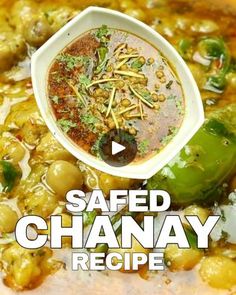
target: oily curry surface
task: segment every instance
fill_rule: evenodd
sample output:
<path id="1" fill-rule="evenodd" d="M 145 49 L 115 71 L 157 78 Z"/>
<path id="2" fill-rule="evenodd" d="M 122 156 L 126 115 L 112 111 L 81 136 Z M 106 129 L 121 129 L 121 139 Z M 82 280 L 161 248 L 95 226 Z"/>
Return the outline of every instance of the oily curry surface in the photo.
<path id="1" fill-rule="evenodd" d="M 102 135 L 115 128 L 124 130 L 136 139 L 138 148 L 138 155 L 135 160 L 157 153 L 173 136 L 178 130 L 184 114 L 184 99 L 180 83 L 165 57 L 160 54 L 158 50 L 143 40 L 129 33 L 109 28 L 104 25 L 96 30 L 91 31 L 80 37 L 65 49 L 57 56 L 50 69 L 48 80 L 48 95 L 58 123 L 62 130 L 80 146 L 95 156 L 99 156 L 98 148 Z"/>
<path id="2" fill-rule="evenodd" d="M 174 292 L 179 278 L 186 277 L 191 288 L 202 288 L 213 295 L 221 289 L 226 294 L 234 294 L 236 286 L 235 190 L 236 186 L 236 48 L 235 16 L 233 8 L 227 5 L 232 2 L 209 1 L 157 0 L 134 1 L 130 0 L 113 1 L 109 0 L 59 1 L 42 1 L 21 0 L 17 1 L 0 1 L 0 219 L 0 263 L 2 280 L 6 286 L 18 291 L 40 288 L 48 284 L 63 270 L 69 272 L 66 259 L 56 257 L 54 252 L 46 246 L 41 249 L 29 250 L 21 248 L 15 240 L 14 229 L 18 219 L 27 214 L 39 215 L 46 219 L 50 228 L 49 216 L 53 214 L 62 214 L 63 226 L 69 226 L 71 221 L 70 215 L 65 209 L 65 193 L 72 189 L 82 189 L 88 192 L 95 188 L 101 188 L 107 197 L 111 189 L 139 188 L 141 184 L 138 180 L 116 177 L 97 171 L 78 161 L 54 139 L 41 117 L 34 98 L 29 71 L 31 54 L 51 36 L 84 8 L 90 5 L 97 5 L 118 10 L 137 18 L 151 26 L 171 42 L 185 60 L 193 74 L 200 89 L 205 110 L 206 122 L 193 138 L 171 162 L 153 177 L 144 184 L 149 189 L 164 189 L 171 193 L 173 206 L 170 214 L 198 215 L 203 223 L 209 215 L 216 214 L 221 216 L 219 224 L 210 237 L 209 248 L 205 251 L 196 248 L 196 238 L 190 228 L 186 225 L 186 233 L 191 241 L 191 249 L 179 249 L 174 245 L 169 245 L 164 251 L 166 266 L 164 291 L 173 286 Z M 155 68 L 156 83 L 163 87 L 162 92 L 151 93 L 153 89 L 141 81 L 129 91 L 128 99 L 122 97 L 123 82 L 118 91 L 118 84 L 106 85 L 110 89 L 104 89 L 103 83 L 93 88 L 93 96 L 86 87 L 92 83 L 93 77 L 88 75 L 89 68 L 74 68 L 74 58 L 68 60 L 66 54 L 92 57 L 97 49 L 102 47 L 99 40 L 88 32 L 68 47 L 55 61 L 49 73 L 49 97 L 58 120 L 65 120 L 62 126 L 69 136 L 85 149 L 89 150 L 97 139 L 98 131 L 92 132 L 87 126 L 92 117 L 85 117 L 84 134 L 88 141 L 80 141 L 80 133 L 74 132 L 75 124 L 81 124 L 81 114 L 68 119 L 63 96 L 72 104 L 69 112 L 73 111 L 74 103 L 83 103 L 85 95 L 74 95 L 72 82 L 89 84 L 85 87 L 86 97 L 93 101 L 96 91 L 106 112 L 98 114 L 102 120 L 100 128 L 111 128 L 115 124 L 132 123 L 126 127 L 128 131 L 140 137 L 140 144 L 146 137 L 149 120 L 134 120 L 128 117 L 143 112 L 153 123 L 153 127 L 163 131 L 159 139 L 167 137 L 169 126 L 178 127 L 181 122 L 181 115 L 176 113 L 176 103 L 167 97 L 172 95 L 183 100 L 180 86 L 174 82 L 168 88 L 170 65 L 165 69 Z M 128 44 L 126 50 L 131 46 L 134 51 L 142 41 L 148 50 L 132 52 L 136 57 L 126 61 L 126 67 L 117 71 L 129 72 L 139 77 L 125 77 L 117 72 L 117 78 L 125 83 L 125 79 L 135 78 L 140 79 L 140 75 L 149 76 L 150 59 L 157 49 L 139 39 L 136 46 Z M 141 268 L 138 273 L 143 286 L 148 286 L 154 276 L 159 279 L 163 276 L 159 273 L 151 273 L 145 268 Z M 147 91 L 151 98 L 150 105 L 157 105 L 156 110 L 134 97 L 139 89 Z M 99 63 L 99 55 L 94 55 L 98 79 L 101 73 L 109 77 L 109 67 L 103 68 L 103 62 Z M 163 108 L 173 116 L 173 122 L 165 120 L 162 127 L 158 116 Z M 149 137 L 149 143 L 141 145 L 140 152 L 145 154 L 156 148 Z M 84 216 L 85 225 L 90 225 L 100 212 L 94 211 Z M 81 70 L 84 75 L 82 81 L 75 81 L 73 76 L 74 70 Z M 119 42 L 123 32 L 114 32 L 113 36 L 117 36 L 118 41 L 112 40 L 113 53 Z M 140 252 L 147 253 L 138 243 L 134 243 L 130 253 Z M 138 107 L 124 116 L 121 112 L 134 104 Z M 109 106 L 111 94 L 117 92 L 117 101 Z M 85 50 L 79 50 L 82 40 L 91 45 Z M 70 249 L 70 239 L 63 239 L 64 248 Z M 158 224 L 165 217 L 159 214 L 155 219 Z M 114 121 L 111 111 L 122 116 Z M 113 223 L 119 222 L 119 215 L 114 214 Z M 124 282 L 129 280 L 130 273 L 124 273 Z M 84 115 L 94 115 L 91 107 Z M 53 71 L 58 75 L 58 82 L 54 82 Z M 137 219 L 141 225 L 143 216 L 139 215 Z M 70 80 L 59 81 L 62 75 Z M 138 37 L 128 36 L 136 42 Z M 121 214 L 128 214 L 125 207 Z M 100 49 L 100 58 L 104 52 L 104 49 Z M 111 56 L 112 64 L 118 64 Z M 126 249 L 120 249 L 120 254 L 124 253 Z M 109 281 L 109 274 L 103 277 Z M 153 289 L 150 293 L 160 292 Z"/>

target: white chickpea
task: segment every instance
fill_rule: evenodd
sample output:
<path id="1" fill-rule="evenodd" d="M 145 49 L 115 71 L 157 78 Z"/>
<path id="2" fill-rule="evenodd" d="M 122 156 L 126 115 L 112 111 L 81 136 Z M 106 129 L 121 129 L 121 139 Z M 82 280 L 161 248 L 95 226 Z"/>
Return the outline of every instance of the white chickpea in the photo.
<path id="1" fill-rule="evenodd" d="M 23 34 L 27 42 L 28 43 L 32 46 L 38 47 L 40 46 L 47 41 L 52 34 L 52 31 L 50 26 L 46 18 L 42 16 L 35 15 L 35 16 L 30 19 L 24 26 Z"/>
<path id="2" fill-rule="evenodd" d="M 205 223 L 206 220 L 210 214 L 209 210 L 196 205 L 192 205 L 184 209 L 184 215 L 190 215 L 194 216 L 194 215 L 199 217 L 200 221 L 203 223 Z"/>
<path id="3" fill-rule="evenodd" d="M 4 250 L 2 255 L 3 267 L 6 273 L 5 279 L 5 283 L 10 287 L 20 291 L 27 289 L 36 287 L 38 282 L 43 280 L 45 276 L 56 271 L 61 267 L 61 263 L 52 259 L 52 250 L 46 247 L 34 250 L 29 250 L 23 248 L 15 242 L 8 247 Z"/>
<path id="4" fill-rule="evenodd" d="M 32 15 L 33 15 L 37 12 L 38 6 L 37 8 L 37 4 L 35 1 L 27 0 L 22 0 L 20 1 L 15 1 L 11 9 L 11 16 L 9 19 L 10 24 L 14 27 L 15 27 L 18 32 L 22 33 L 23 27 L 26 22 L 31 19 Z"/>
<path id="5" fill-rule="evenodd" d="M 36 215 L 43 216 L 41 217 L 46 218 L 50 215 L 50 213 L 51 215 L 58 205 L 58 196 L 49 192 L 45 189 L 41 189 L 31 193 L 30 192 L 25 195 L 27 196 L 22 197 L 20 196 L 18 203 L 18 205 L 22 213 L 26 213 Z"/>
<path id="6" fill-rule="evenodd" d="M 110 190 L 119 189 L 129 189 L 136 186 L 141 183 L 140 181 L 135 179 L 122 177 L 114 176 L 103 172 L 99 174 L 99 186 L 106 196 L 108 196 L 110 192 Z"/>
<path id="7" fill-rule="evenodd" d="M 101 172 L 81 162 L 80 161 L 79 166 L 80 168 L 83 173 L 84 183 L 84 184 L 89 191 L 91 191 L 95 189 L 99 188 L 99 176 L 101 173 Z"/>
<path id="8" fill-rule="evenodd" d="M 10 158 L 13 162 L 13 163 L 17 164 L 19 162 L 23 159 L 25 154 L 25 150 L 23 146 L 18 142 L 12 142 L 9 146 L 7 150 L 7 153 Z"/>
<path id="9" fill-rule="evenodd" d="M 203 256 L 203 251 L 196 249 L 191 248 L 189 249 L 179 249 L 177 245 L 168 245 L 166 249 L 165 250 L 165 260 L 170 270 L 173 271 L 189 270 L 193 268 L 200 261 Z"/>
<path id="10" fill-rule="evenodd" d="M 202 279 L 208 283 L 211 287 L 216 288 L 225 289 L 229 289 L 236 285 L 236 262 L 232 260 L 229 258 L 222 256 L 212 256 L 206 258 L 202 261 L 201 266 L 199 272 Z"/>
<path id="11" fill-rule="evenodd" d="M 37 124 L 32 124 L 33 117 L 34 118 L 39 118 L 39 111 L 35 100 L 32 96 L 26 101 L 22 102 L 13 106 L 10 113 L 6 119 L 5 124 L 7 125 L 13 123 L 17 125 L 20 129 L 18 133 L 22 139 L 26 142 L 33 145 L 34 144 L 33 139 L 35 139 L 37 134 L 40 134 L 41 130 L 44 127 Z"/>
<path id="12" fill-rule="evenodd" d="M 144 248 L 134 237 L 132 240 L 132 247 L 128 249 L 126 248 L 119 248 L 115 250 L 115 252 L 121 254 L 123 258 L 124 256 L 124 254 L 127 253 L 133 254 L 134 253 L 143 253 L 147 255 L 150 251 L 150 249 Z M 132 267 L 133 263 L 132 258 L 132 254 L 130 257 L 130 270 L 125 270 L 123 264 L 120 270 L 122 272 L 137 272 L 131 268 L 134 268 Z M 119 262 L 123 262 L 121 261 L 117 261 L 117 259 L 114 259 L 113 262 L 114 265 Z M 117 238 L 120 245 L 121 243 L 121 236 L 120 236 Z M 110 253 L 114 252 L 114 250 L 109 250 L 108 253 Z M 142 268 L 142 266 L 139 267 Z"/>
<path id="13" fill-rule="evenodd" d="M 46 12 L 48 16 L 48 21 L 54 33 L 55 32 L 57 31 L 63 26 L 79 12 L 77 10 L 77 12 L 72 9 L 72 8 L 66 6 L 55 9 Z"/>
<path id="14" fill-rule="evenodd" d="M 0 71 L 4 71 L 9 69 L 19 60 L 26 54 L 26 46 L 23 39 L 20 35 L 13 33 L 15 32 L 8 31 L 10 32 L 4 32 L 0 33 Z"/>
<path id="15" fill-rule="evenodd" d="M 58 195 L 63 198 L 68 191 L 74 189 L 79 189 L 82 187 L 83 181 L 83 177 L 81 172 L 79 168 L 69 162 L 61 160 L 58 160 L 53 163 L 49 168 L 46 176 L 46 180 L 48 184 L 53 190 Z"/>
<path id="16" fill-rule="evenodd" d="M 227 78 L 228 85 L 234 89 L 236 89 L 236 73 L 230 73 L 226 75 L 226 80 Z"/>
<path id="17" fill-rule="evenodd" d="M 14 231 L 18 218 L 16 211 L 15 211 L 9 206 L 4 204 L 0 204 L 0 232 L 3 233 L 9 233 Z"/>
<path id="18" fill-rule="evenodd" d="M 13 55 L 9 45 L 6 43 L 1 42 L 0 45 L 0 69 L 1 71 L 8 70 L 14 63 L 14 55 Z"/>
<path id="19" fill-rule="evenodd" d="M 4 3 L 3 5 L 2 0 L 0 2 L 1 7 L 0 16 L 1 27 L 1 31 L 5 31 L 9 30 L 9 25 L 8 21 L 6 17 L 7 11 L 7 7 L 5 10 L 3 7 Z"/>
<path id="20" fill-rule="evenodd" d="M 133 179 L 126 178 L 113 176 L 105 173 L 101 173 L 99 177 L 99 186 L 106 196 L 108 196 L 110 192 L 110 190 L 119 189 L 129 189 L 133 186 L 134 186 L 137 181 Z"/>
<path id="21" fill-rule="evenodd" d="M 75 159 L 67 150 L 63 148 L 53 136 L 50 132 L 48 132 L 42 137 L 40 142 L 38 146 L 36 148 L 37 153 L 44 158 L 45 161 L 54 161 L 59 160 L 72 161 Z"/>

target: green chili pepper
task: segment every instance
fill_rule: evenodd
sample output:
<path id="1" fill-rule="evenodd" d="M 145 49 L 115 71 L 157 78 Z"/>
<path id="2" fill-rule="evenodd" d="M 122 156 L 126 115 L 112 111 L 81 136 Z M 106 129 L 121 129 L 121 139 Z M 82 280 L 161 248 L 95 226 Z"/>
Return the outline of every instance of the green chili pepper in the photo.
<path id="1" fill-rule="evenodd" d="M 179 205 L 186 205 L 195 202 L 212 202 L 218 199 L 222 194 L 224 188 L 223 183 L 228 180 L 231 175 L 236 172 L 236 136 L 235 132 L 236 128 L 236 103 L 215 114 L 211 117 L 174 159 L 165 167 L 148 181 L 147 185 L 148 189 L 163 189 L 169 192 L 172 198 L 172 203 Z"/>
<path id="2" fill-rule="evenodd" d="M 205 123 L 205 128 L 208 132 L 218 136 L 223 136 L 229 138 L 233 141 L 235 140 L 235 138 L 234 134 L 229 131 L 223 123 L 218 120 L 214 118 L 212 118 L 212 119 Z"/>

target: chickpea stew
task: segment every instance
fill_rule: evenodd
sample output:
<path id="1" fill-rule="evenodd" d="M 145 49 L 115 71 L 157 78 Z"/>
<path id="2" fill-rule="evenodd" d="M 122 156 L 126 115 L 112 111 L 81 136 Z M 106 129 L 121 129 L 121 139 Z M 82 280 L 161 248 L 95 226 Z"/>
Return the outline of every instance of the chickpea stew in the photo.
<path id="1" fill-rule="evenodd" d="M 179 81 L 168 61 L 159 51 L 150 44 L 130 33 L 109 28 L 105 24 L 101 27 L 90 31 L 79 37 L 58 54 L 50 68 L 48 76 L 48 95 L 58 124 L 65 133 L 78 145 L 91 154 L 99 156 L 98 149 L 99 141 L 103 134 L 115 128 L 124 130 L 135 137 L 138 148 L 137 160 L 156 154 L 174 135 L 181 125 L 184 113 L 184 98 L 182 89 Z"/>
<path id="2" fill-rule="evenodd" d="M 235 235 L 236 197 L 236 37 L 235 31 L 236 5 L 234 0 L 135 0 L 85 0 L 81 1 L 49 0 L 0 0 L 0 275 L 0 295 L 14 295 L 26 290 L 30 294 L 66 294 L 73 295 L 78 294 L 78 290 L 84 294 L 110 293 L 110 289 L 115 287 L 116 294 L 182 294 L 233 295 L 236 291 L 236 239 Z M 139 189 L 143 184 L 134 179 L 115 177 L 96 170 L 79 161 L 60 145 L 49 131 L 39 112 L 33 93 L 29 68 L 31 54 L 72 18 L 89 5 L 96 5 L 106 7 L 124 12 L 145 22 L 166 38 L 179 52 L 191 70 L 198 84 L 204 105 L 206 118 L 205 123 L 191 140 L 171 162 L 144 184 L 147 189 L 163 189 L 168 191 L 172 198 L 172 208 L 167 214 L 184 215 L 197 215 L 203 223 L 209 215 L 221 215 L 218 226 L 210 235 L 209 248 L 204 251 L 196 247 L 196 238 L 190 228 L 186 225 L 185 230 L 191 243 L 190 249 L 180 249 L 174 245 L 169 245 L 164 251 L 166 272 L 150 272 L 144 267 L 135 274 L 127 273 L 123 274 L 106 272 L 80 273 L 70 272 L 69 261 L 65 259 L 70 256 L 70 242 L 68 238 L 63 239 L 63 249 L 55 251 L 48 248 L 47 244 L 40 249 L 30 250 L 20 247 L 14 238 L 14 229 L 17 222 L 23 215 L 38 215 L 46 219 L 50 232 L 50 215 L 61 214 L 64 226 L 70 226 L 71 216 L 65 208 L 65 193 L 72 189 L 82 189 L 89 194 L 93 189 L 100 188 L 108 198 L 111 189 Z M 166 89 L 167 80 L 163 85 L 155 75 L 161 88 L 157 94 L 166 91 L 164 102 L 152 97 L 153 104 L 160 104 L 160 110 L 155 110 L 142 103 L 142 107 L 149 116 L 152 111 L 157 117 L 166 103 L 173 103 L 166 94 L 174 89 Z M 112 89 L 104 89 L 104 82 L 96 86 L 102 94 L 95 95 L 95 87 L 90 99 L 109 99 Z M 130 72 L 147 75 L 144 69 L 148 69 L 151 56 L 138 50 L 138 55 L 145 58 L 145 64 L 139 69 Z M 59 97 L 50 97 L 55 113 L 65 107 L 59 93 L 51 93 Z M 100 212 L 95 211 L 84 215 L 85 230 L 90 228 L 91 223 Z M 151 253 L 154 249 L 145 249 L 135 241 L 129 253 Z M 72 89 L 63 82 L 73 106 L 76 97 L 76 103 L 80 104 Z M 128 213 L 125 208 L 112 217 L 113 224 L 119 226 L 120 216 Z M 140 60 L 135 58 L 127 60 L 127 66 L 132 68 L 131 63 L 139 64 Z M 166 215 L 159 214 L 155 219 L 155 223 L 160 224 Z M 90 37 L 97 50 L 100 46 L 99 39 Z M 101 74 L 112 75 L 108 68 L 102 68 Z M 134 78 L 116 74 L 121 81 Z M 141 225 L 143 215 L 138 213 L 136 219 Z M 96 132 L 86 148 L 92 147 L 92 140 L 96 140 Z M 65 60 L 57 64 L 59 68 L 67 64 Z M 122 107 L 129 108 L 129 102 L 124 101 Z M 123 255 L 128 249 L 117 250 Z M 99 58 L 95 54 L 93 67 Z M 65 74 L 69 76 L 73 71 L 65 70 Z M 134 49 L 140 49 L 132 44 L 128 46 Z M 144 124 L 145 120 L 138 119 L 139 124 Z M 69 119 L 59 112 L 60 118 Z M 67 65 L 73 68 L 74 60 Z M 93 81 L 93 77 L 84 74 L 89 79 Z M 69 126 L 68 136 L 73 129 Z M 105 128 L 114 127 L 103 124 Z M 74 70 L 86 70 L 80 67 Z M 113 249 L 104 249 L 108 253 Z M 138 108 L 131 113 L 139 112 Z M 85 84 L 89 81 L 81 79 Z M 116 238 L 120 239 L 119 231 Z"/>

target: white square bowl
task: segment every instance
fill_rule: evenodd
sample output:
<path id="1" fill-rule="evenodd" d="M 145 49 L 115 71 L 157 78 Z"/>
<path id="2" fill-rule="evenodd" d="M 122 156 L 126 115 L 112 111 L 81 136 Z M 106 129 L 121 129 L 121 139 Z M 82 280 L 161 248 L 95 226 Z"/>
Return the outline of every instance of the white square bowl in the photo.
<path id="1" fill-rule="evenodd" d="M 93 7 L 89 7 L 82 12 L 67 24 L 54 35 L 41 47 L 33 54 L 31 68 L 33 86 L 35 97 L 42 115 L 48 127 L 58 141 L 72 154 L 77 158 L 87 164 L 99 170 L 113 175 L 137 179 L 146 179 L 151 177 L 171 160 L 193 136 L 204 122 L 204 113 L 200 94 L 195 81 L 189 69 L 181 57 L 177 52 L 163 37 L 150 27 L 137 20 L 119 12 L 103 8 Z M 169 143 L 158 153 L 149 159 L 145 161 L 130 164 L 123 167 L 114 167 L 107 164 L 103 161 L 89 154 L 77 145 L 66 135 L 62 131 L 57 125 L 54 115 L 47 96 L 47 78 L 49 67 L 57 55 L 70 43 L 86 31 L 100 27 L 105 24 L 109 27 L 127 31 L 140 37 L 150 43 L 155 47 L 160 50 L 164 57 L 165 55 L 170 63 L 175 69 L 182 85 L 185 99 L 185 112 L 182 124 L 177 133 Z"/>

